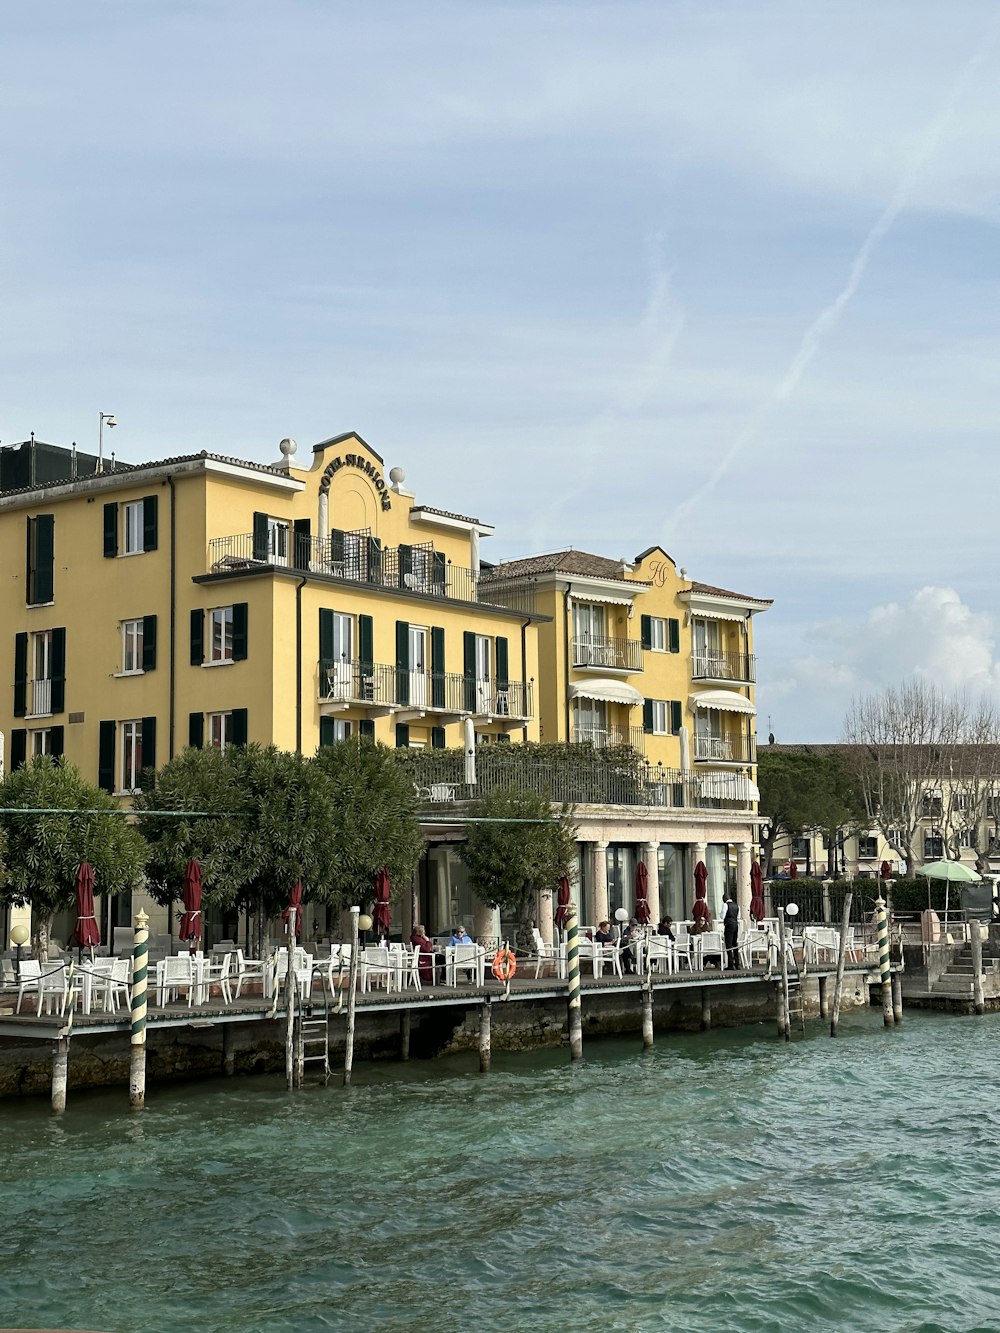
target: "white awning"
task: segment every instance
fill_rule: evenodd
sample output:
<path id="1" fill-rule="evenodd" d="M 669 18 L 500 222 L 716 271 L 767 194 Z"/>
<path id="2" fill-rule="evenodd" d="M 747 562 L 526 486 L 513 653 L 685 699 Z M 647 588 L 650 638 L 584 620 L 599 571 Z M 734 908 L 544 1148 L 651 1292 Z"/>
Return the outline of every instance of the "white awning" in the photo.
<path id="1" fill-rule="evenodd" d="M 696 606 L 692 606 L 690 612 L 692 619 L 710 618 L 728 621 L 735 621 L 742 622 L 746 620 L 746 611 L 726 610 Z"/>
<path id="2" fill-rule="evenodd" d="M 759 801 L 760 795 L 757 785 L 744 775 L 733 773 L 704 774 L 700 779 L 700 788 L 702 796 L 713 799 L 741 801 Z"/>
<path id="3" fill-rule="evenodd" d="M 608 594 L 601 592 L 581 592 L 573 591 L 571 595 L 574 602 L 584 602 L 589 603 L 619 605 L 629 607 L 633 606 L 634 596 L 623 596 Z"/>
<path id="4" fill-rule="evenodd" d="M 643 704 L 643 695 L 628 683 L 619 680 L 599 678 L 592 680 L 572 683 L 569 688 L 570 698 L 582 698 L 616 702 L 630 706 L 637 706 Z"/>
<path id="5" fill-rule="evenodd" d="M 713 691 L 702 691 L 691 695 L 689 701 L 692 708 L 697 709 L 711 709 L 725 711 L 731 711 L 752 716 L 756 714 L 756 709 L 753 703 L 743 695 L 725 690 L 715 690 Z"/>

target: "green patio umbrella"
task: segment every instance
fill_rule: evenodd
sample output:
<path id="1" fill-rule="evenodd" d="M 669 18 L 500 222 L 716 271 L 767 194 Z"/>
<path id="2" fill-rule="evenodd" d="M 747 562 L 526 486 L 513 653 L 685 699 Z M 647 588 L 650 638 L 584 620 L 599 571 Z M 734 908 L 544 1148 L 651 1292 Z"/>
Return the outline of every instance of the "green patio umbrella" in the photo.
<path id="1" fill-rule="evenodd" d="M 945 919 L 947 924 L 949 905 L 950 883 L 980 883 L 983 877 L 976 871 L 957 861 L 945 859 L 928 863 L 918 868 L 916 873 L 931 880 L 943 880 L 946 884 Z"/>

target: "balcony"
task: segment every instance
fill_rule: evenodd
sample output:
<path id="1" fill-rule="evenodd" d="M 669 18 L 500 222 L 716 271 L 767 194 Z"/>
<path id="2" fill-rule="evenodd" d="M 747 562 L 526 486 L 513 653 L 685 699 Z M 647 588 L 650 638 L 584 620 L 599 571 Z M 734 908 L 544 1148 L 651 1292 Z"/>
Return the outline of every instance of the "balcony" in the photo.
<path id="1" fill-rule="evenodd" d="M 433 713 L 458 718 L 468 716 L 520 725 L 532 717 L 533 691 L 531 682 L 468 677 L 459 673 L 440 673 L 402 669 L 382 663 L 362 663 L 356 660 L 321 660 L 319 664 L 320 704 L 365 707 L 377 715 L 407 711 L 413 714 Z"/>
<path id="2" fill-rule="evenodd" d="M 366 529 L 324 538 L 289 532 L 284 542 L 263 541 L 251 532 L 213 538 L 209 541 L 208 566 L 211 573 L 249 572 L 284 568 L 403 593 L 495 606 L 523 614 L 534 614 L 536 605 L 534 583 L 501 586 L 480 578 L 472 569 L 453 564 L 427 544 L 384 548 Z"/>
<path id="3" fill-rule="evenodd" d="M 52 714 L 52 678 L 46 679 L 37 679 L 30 682 L 29 689 L 29 695 L 30 707 L 28 711 L 29 716 L 44 716 Z"/>
<path id="4" fill-rule="evenodd" d="M 755 658 L 753 654 L 715 650 L 696 650 L 692 657 L 692 677 L 695 681 L 734 683 L 743 685 L 755 683 Z"/>
<path id="5" fill-rule="evenodd" d="M 640 753 L 644 752 L 645 744 L 645 734 L 642 728 L 612 724 L 601 726 L 592 726 L 575 724 L 572 739 L 574 744 L 589 744 L 600 749 L 628 746 Z"/>
<path id="6" fill-rule="evenodd" d="M 696 762 L 756 764 L 756 738 L 737 734 L 721 736 L 701 735 L 696 733 L 693 738 L 693 757 Z"/>
<path id="7" fill-rule="evenodd" d="M 579 635 L 572 638 L 572 666 L 576 669 L 598 669 L 604 672 L 634 673 L 642 670 L 643 664 L 641 641 L 633 639 L 592 635 Z"/>

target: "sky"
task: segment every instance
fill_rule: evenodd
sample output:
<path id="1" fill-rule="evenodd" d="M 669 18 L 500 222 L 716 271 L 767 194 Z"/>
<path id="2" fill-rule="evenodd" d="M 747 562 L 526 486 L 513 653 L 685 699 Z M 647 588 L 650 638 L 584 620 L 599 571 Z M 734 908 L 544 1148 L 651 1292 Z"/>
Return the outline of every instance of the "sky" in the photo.
<path id="1" fill-rule="evenodd" d="M 756 621 L 759 731 L 783 742 L 838 740 L 850 698 L 915 676 L 1000 699 L 994 496 L 1000 353 L 1000 7 L 992 0 L 399 0 L 147 0 L 7 0 L 0 8 L 0 442 L 37 438 L 96 451 L 100 412 L 117 414 L 107 446 L 130 463 L 203 449 L 271 463 L 289 434 L 305 453 L 317 440 L 356 429 L 424 502 L 496 524 L 483 558 L 507 558 L 572 547 L 627 559 L 658 542 L 693 579 L 775 600 Z"/>

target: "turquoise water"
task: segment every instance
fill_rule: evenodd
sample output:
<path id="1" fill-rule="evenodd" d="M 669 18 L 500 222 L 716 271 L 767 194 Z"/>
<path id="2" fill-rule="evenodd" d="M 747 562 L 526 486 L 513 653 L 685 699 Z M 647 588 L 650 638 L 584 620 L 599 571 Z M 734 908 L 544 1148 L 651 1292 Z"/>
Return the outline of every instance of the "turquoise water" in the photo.
<path id="1" fill-rule="evenodd" d="M 67 1115 L 57 1122 L 40 1102 L 0 1105 L 4 1149 L 0 1163 L 0 1322 L 105 1330 L 313 1330 L 704 1330 L 968 1330 L 1000 1328 L 1000 1281 L 996 1272 L 998 1089 L 994 1061 L 1000 1015 L 976 1019 L 910 1014 L 901 1030 L 883 1032 L 880 1012 L 847 1015 L 835 1042 L 818 1026 L 787 1048 L 768 1027 L 659 1038 L 655 1052 L 643 1054 L 637 1040 L 588 1043 L 585 1063 L 573 1067 L 564 1051 L 494 1058 L 494 1072 L 481 1077 L 470 1060 L 361 1067 L 354 1087 L 313 1088 L 291 1096 L 270 1080 L 242 1079 L 158 1090 L 140 1116 L 126 1112 L 127 1092 L 71 1095 Z"/>

